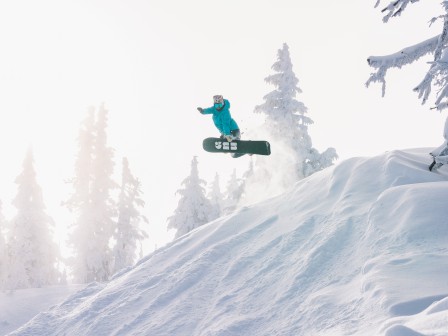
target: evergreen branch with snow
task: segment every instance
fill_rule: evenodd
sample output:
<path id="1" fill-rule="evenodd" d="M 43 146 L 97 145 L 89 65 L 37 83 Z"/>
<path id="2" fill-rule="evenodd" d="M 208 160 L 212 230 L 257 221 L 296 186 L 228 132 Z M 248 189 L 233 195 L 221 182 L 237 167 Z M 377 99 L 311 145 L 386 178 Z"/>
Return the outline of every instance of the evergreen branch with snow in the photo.
<path id="1" fill-rule="evenodd" d="M 388 13 L 383 17 L 383 21 L 386 22 L 392 17 L 396 17 L 400 15 L 405 10 L 409 3 L 415 3 L 419 1 L 420 0 L 395 0 L 397 1 L 393 1 L 387 6 L 380 11 L 383 13 Z M 379 5 L 380 1 L 381 0 L 378 0 L 375 6 L 375 7 Z"/>
<path id="2" fill-rule="evenodd" d="M 370 56 L 367 60 L 369 65 L 377 70 L 376 72 L 371 74 L 366 84 L 367 88 L 371 83 L 378 82 L 382 84 L 382 95 L 385 95 L 386 82 L 385 77 L 389 68 L 400 68 L 411 63 L 430 53 L 434 53 L 439 43 L 439 35 L 412 46 L 405 48 L 400 51 L 390 55 L 382 56 Z"/>
<path id="3" fill-rule="evenodd" d="M 418 93 L 418 97 L 425 105 L 430 95 L 433 87 L 438 88 L 435 101 L 435 109 L 442 110 L 448 106 L 446 102 L 448 98 L 448 69 L 447 65 L 448 61 L 448 56 L 446 50 L 448 43 L 448 1 L 443 1 L 442 6 L 444 11 L 443 15 L 433 17 L 430 21 L 430 25 L 439 19 L 443 19 L 443 26 L 440 34 L 424 41 L 409 47 L 405 48 L 398 52 L 387 56 L 372 56 L 367 59 L 369 65 L 378 70 L 371 74 L 366 83 L 367 88 L 372 82 L 378 82 L 382 84 L 382 95 L 385 96 L 386 82 L 386 75 L 389 68 L 400 68 L 405 65 L 411 64 L 427 54 L 433 54 L 433 61 L 429 62 L 430 66 L 423 79 L 413 90 Z M 398 0 L 392 2 L 385 8 L 381 12 L 388 12 L 382 20 L 386 22 L 392 17 L 400 15 L 409 4 L 420 0 Z M 376 4 L 377 7 L 380 1 Z"/>

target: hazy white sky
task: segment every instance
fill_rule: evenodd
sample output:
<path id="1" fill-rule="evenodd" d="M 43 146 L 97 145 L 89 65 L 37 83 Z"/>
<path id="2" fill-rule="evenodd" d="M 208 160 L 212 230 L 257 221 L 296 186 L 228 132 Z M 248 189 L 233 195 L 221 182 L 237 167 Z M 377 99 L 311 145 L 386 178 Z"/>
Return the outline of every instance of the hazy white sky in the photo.
<path id="1" fill-rule="evenodd" d="M 22 161 L 30 144 L 34 149 L 38 181 L 43 189 L 48 212 L 56 220 L 59 230 L 72 221 L 60 204 L 72 190 L 63 182 L 73 175 L 78 128 L 89 106 L 105 103 L 110 112 L 109 145 L 116 149 L 117 174 L 122 156 L 127 156 L 133 173 L 142 180 L 147 204 L 146 213 L 150 220 L 150 235 L 161 242 L 170 238 L 165 229 L 166 219 L 176 207 L 175 192 L 189 172 L 192 155 L 198 155 L 201 178 L 211 181 L 216 172 L 220 173 L 223 189 L 233 168 L 241 175 L 248 165 L 248 157 L 233 160 L 226 156 L 203 153 L 201 144 L 204 137 L 218 135 L 209 117 L 198 114 L 196 106 L 211 106 L 213 94 L 223 94 L 232 104 L 232 113 L 243 131 L 249 131 L 259 123 L 252 110 L 273 87 L 264 84 L 264 78 L 273 73 L 271 67 L 284 41 L 289 45 L 292 60 L 303 94 L 298 97 L 309 109 L 309 115 L 316 123 L 309 128 L 314 147 L 321 152 L 330 146 L 336 148 L 341 160 L 356 156 L 370 156 L 389 150 L 416 147 L 434 147 L 440 145 L 445 114 L 429 111 L 429 106 L 422 106 L 411 89 L 421 80 L 428 65 L 423 63 L 390 73 L 386 98 L 381 98 L 379 85 L 366 90 L 364 84 L 371 71 L 366 62 L 367 56 L 388 54 L 437 34 L 440 28 L 439 23 L 428 29 L 428 19 L 440 13 L 438 2 L 411 5 L 403 16 L 387 24 L 382 24 L 380 9 L 374 9 L 374 0 L 317 1 L 283 0 L 240 1 L 92 0 L 19 0 L 0 2 L 0 151 L 1 155 L 0 194 L 7 215 L 13 212 L 10 203 L 16 192 L 14 179 L 20 173 Z"/>

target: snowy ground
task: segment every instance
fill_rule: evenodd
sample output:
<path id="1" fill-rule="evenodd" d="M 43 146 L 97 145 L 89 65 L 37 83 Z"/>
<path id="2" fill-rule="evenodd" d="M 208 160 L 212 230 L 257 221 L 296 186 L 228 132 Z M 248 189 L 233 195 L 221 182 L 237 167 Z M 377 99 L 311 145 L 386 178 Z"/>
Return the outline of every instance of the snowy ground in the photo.
<path id="1" fill-rule="evenodd" d="M 281 335 L 385 335 L 389 336 L 448 335 L 448 166 L 435 173 L 428 172 L 427 166 L 431 161 L 428 148 L 392 152 L 370 158 L 353 158 L 299 182 L 288 193 L 244 209 L 208 224 L 175 241 L 145 258 L 135 267 L 122 272 L 107 284 L 92 284 L 37 317 L 10 335 L 125 335 L 180 336 Z"/>
<path id="2" fill-rule="evenodd" d="M 30 320 L 36 315 L 43 311 L 47 310 L 52 306 L 64 300 L 70 295 L 84 286 L 80 285 L 69 285 L 67 286 L 56 286 L 44 288 L 18 290 L 12 291 L 6 291 L 0 292 L 0 335 L 5 335 L 19 327 Z"/>

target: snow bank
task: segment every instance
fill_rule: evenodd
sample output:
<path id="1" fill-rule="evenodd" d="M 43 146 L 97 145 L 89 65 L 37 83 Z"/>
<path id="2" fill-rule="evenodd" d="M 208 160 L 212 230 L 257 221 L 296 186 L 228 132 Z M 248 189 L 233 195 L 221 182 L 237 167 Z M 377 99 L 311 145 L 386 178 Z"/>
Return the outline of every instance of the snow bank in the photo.
<path id="1" fill-rule="evenodd" d="M 52 306 L 66 299 L 69 295 L 83 287 L 80 285 L 69 285 L 67 286 L 54 286 L 43 288 L 24 289 L 20 290 L 0 292 L 0 335 L 5 335 L 21 326 L 30 320 L 42 311 L 48 310 Z"/>
<path id="2" fill-rule="evenodd" d="M 446 208 L 448 196 L 448 170 L 444 167 L 434 174 L 426 169 L 431 160 L 427 148 L 389 152 L 373 158 L 353 158 L 298 182 L 290 192 L 239 211 L 198 228 L 145 258 L 134 267 L 117 275 L 108 284 L 93 284 L 37 317 L 11 335 L 199 335 L 203 336 L 262 335 L 448 335 L 448 223 Z"/>

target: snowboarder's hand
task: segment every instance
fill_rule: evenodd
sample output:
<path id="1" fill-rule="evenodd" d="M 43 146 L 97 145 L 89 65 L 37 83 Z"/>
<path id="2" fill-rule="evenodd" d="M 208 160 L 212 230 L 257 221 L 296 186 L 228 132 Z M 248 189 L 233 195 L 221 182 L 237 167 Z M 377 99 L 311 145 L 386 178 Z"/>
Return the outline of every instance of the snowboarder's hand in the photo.
<path id="1" fill-rule="evenodd" d="M 232 142 L 233 138 L 234 139 L 232 135 L 225 135 L 225 137 L 228 142 Z"/>
<path id="2" fill-rule="evenodd" d="M 201 113 L 203 113 L 203 108 L 199 107 L 196 109 Z"/>

